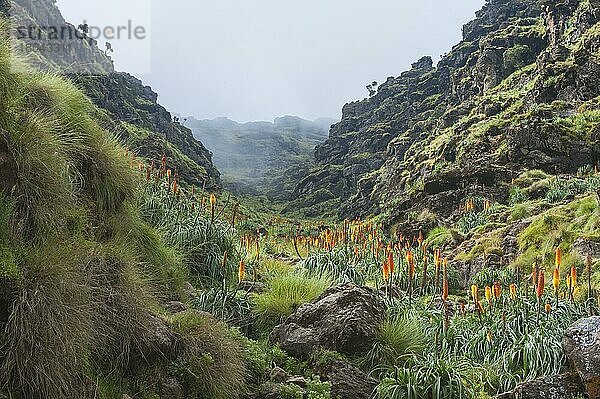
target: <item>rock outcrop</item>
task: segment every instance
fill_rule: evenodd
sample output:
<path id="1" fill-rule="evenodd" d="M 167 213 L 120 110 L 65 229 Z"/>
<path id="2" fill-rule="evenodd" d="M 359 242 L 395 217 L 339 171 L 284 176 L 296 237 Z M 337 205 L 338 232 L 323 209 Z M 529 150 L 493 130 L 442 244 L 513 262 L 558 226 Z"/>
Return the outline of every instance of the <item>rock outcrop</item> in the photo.
<path id="1" fill-rule="evenodd" d="M 356 354 L 368 350 L 376 336 L 378 329 L 384 318 L 385 307 L 382 295 L 374 290 L 349 284 L 344 284 L 327 290 L 313 302 L 303 305 L 283 323 L 276 327 L 270 335 L 270 342 L 277 344 L 292 356 L 306 357 L 317 350 L 323 348 L 347 354 Z"/>
<path id="2" fill-rule="evenodd" d="M 55 1 L 49 0 L 38 1 L 24 0 L 11 0 L 0 3 L 0 11 L 9 17 L 12 23 L 13 37 L 18 38 L 14 43 L 16 51 L 30 64 L 39 70 L 62 73 L 80 73 L 103 74 L 114 72 L 113 61 L 97 47 L 97 42 L 82 32 L 75 26 L 65 21 L 58 8 Z M 30 27 L 55 28 L 61 33 L 61 39 L 50 38 L 48 29 L 40 36 L 33 35 L 34 40 L 28 35 L 22 35 L 22 31 L 28 32 Z"/>
<path id="3" fill-rule="evenodd" d="M 533 380 L 520 385 L 513 391 L 496 396 L 494 399 L 562 399 L 575 397 L 582 394 L 583 390 L 583 386 L 577 373 L 567 373 L 565 374 L 545 377 Z"/>
<path id="4" fill-rule="evenodd" d="M 317 366 L 316 370 L 320 375 L 331 383 L 331 396 L 334 398 L 357 399 L 371 399 L 378 383 L 379 382 L 356 367 L 344 361 L 338 360 L 333 360 Z"/>
<path id="5" fill-rule="evenodd" d="M 579 320 L 566 331 L 563 340 L 563 347 L 568 357 L 570 362 L 579 375 L 585 387 L 586 393 L 590 399 L 600 399 L 600 317 L 597 316 Z"/>
<path id="6" fill-rule="evenodd" d="M 171 114 L 158 103 L 158 94 L 135 77 L 125 73 L 113 73 L 106 75 L 74 75 L 70 78 L 86 93 L 98 107 L 107 111 L 110 117 L 107 127 L 117 131 L 122 141 L 138 155 L 159 162 L 163 154 L 168 157 L 168 167 L 177 171 L 182 181 L 212 190 L 219 188 L 221 184 L 220 174 L 212 163 L 212 155 L 201 142 L 195 139 L 191 130 L 174 121 Z"/>

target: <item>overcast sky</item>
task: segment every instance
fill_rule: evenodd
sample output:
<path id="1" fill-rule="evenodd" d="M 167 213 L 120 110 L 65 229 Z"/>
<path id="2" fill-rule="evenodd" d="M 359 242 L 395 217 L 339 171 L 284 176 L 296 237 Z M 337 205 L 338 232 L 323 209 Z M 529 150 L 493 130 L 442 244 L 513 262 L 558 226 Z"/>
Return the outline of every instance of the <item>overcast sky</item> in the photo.
<path id="1" fill-rule="evenodd" d="M 383 81 L 389 76 L 397 76 L 423 55 L 431 55 L 435 61 L 461 39 L 461 26 L 473 18 L 475 12 L 484 4 L 482 0 L 137 0 L 58 0 L 58 4 L 67 20 L 74 23 L 87 22 L 95 27 L 126 25 L 130 19 L 133 27 L 142 26 L 146 29 L 146 40 L 112 40 L 117 70 L 131 71 L 159 93 L 159 101 L 171 111 L 203 119 L 226 116 L 238 121 L 271 120 L 275 117 L 290 114 L 312 119 L 323 116 L 339 118 L 344 103 L 366 97 L 365 85 L 372 80 Z"/>

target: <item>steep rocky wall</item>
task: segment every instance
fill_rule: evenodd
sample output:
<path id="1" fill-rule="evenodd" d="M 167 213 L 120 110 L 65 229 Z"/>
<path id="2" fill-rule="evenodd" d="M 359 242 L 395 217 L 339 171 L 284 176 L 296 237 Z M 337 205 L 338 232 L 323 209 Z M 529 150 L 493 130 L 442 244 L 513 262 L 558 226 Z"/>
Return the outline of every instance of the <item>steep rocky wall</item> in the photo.
<path id="1" fill-rule="evenodd" d="M 114 71 L 113 61 L 97 47 L 96 41 L 79 31 L 80 37 L 63 38 L 59 41 L 51 40 L 45 35 L 40 39 L 21 38 L 15 42 L 14 50 L 24 57 L 28 63 L 40 70 L 61 73 L 83 72 L 88 73 L 110 73 Z M 17 27 L 45 27 L 66 28 L 76 33 L 77 27 L 65 21 L 54 0 L 7 0 L 2 6 L 5 12 L 9 15 L 15 31 L 13 35 L 18 35 Z"/>
<path id="2" fill-rule="evenodd" d="M 472 191 L 501 200 L 506 198 L 506 182 L 525 169 L 539 168 L 551 173 L 572 172 L 599 159 L 595 132 L 579 131 L 571 119 L 597 108 L 598 84 L 597 42 L 598 2 L 572 0 L 559 3 L 541 1 L 491 0 L 477 14 L 476 19 L 463 27 L 463 40 L 434 66 L 428 56 L 414 64 L 412 69 L 396 78 L 389 78 L 373 97 L 344 106 L 342 121 L 333 127 L 329 139 L 316 150 L 317 167 L 301 181 L 296 190 L 298 197 L 288 208 L 330 206 L 339 207 L 338 216 L 345 217 L 380 213 L 385 209 L 389 223 L 401 223 L 407 213 L 430 209 L 442 218 L 451 217 L 455 207 Z M 325 193 L 326 203 L 315 201 L 315 192 Z"/>

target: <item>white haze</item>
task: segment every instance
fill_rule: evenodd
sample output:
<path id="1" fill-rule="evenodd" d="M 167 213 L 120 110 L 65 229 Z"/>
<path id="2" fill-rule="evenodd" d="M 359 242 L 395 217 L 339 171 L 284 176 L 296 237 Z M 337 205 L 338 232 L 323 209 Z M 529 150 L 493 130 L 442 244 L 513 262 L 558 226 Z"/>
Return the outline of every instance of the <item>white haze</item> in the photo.
<path id="1" fill-rule="evenodd" d="M 172 111 L 201 118 L 226 116 L 239 121 L 272 120 L 277 116 L 292 114 L 311 119 L 322 117 L 339 118 L 343 103 L 366 97 L 365 85 L 372 80 L 383 81 L 389 76 L 397 76 L 423 55 L 431 55 L 435 61 L 461 39 L 461 28 L 483 4 L 483 0 L 369 0 L 127 0 L 59 0 L 58 4 L 68 21 L 75 23 L 85 20 L 95 25 L 120 25 L 130 20 L 148 27 L 150 41 L 143 42 L 114 41 L 114 58 L 118 69 L 132 71 L 159 92 L 161 103 Z"/>

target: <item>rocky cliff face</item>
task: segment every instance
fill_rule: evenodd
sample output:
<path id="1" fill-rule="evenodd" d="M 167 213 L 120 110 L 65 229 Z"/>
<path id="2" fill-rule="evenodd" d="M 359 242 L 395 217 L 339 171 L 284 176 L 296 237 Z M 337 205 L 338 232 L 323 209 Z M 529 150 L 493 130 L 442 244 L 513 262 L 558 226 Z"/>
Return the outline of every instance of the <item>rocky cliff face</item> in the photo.
<path id="1" fill-rule="evenodd" d="M 8 0 L 0 4 L 4 14 L 8 15 L 12 24 L 13 38 L 19 38 L 13 42 L 14 51 L 18 52 L 27 62 L 38 69 L 45 71 L 64 73 L 109 73 L 114 72 L 114 66 L 112 60 L 103 52 L 98 49 L 96 41 L 79 31 L 77 27 L 65 21 L 54 1 L 48 0 Z M 61 40 L 54 40 L 49 36 L 54 32 L 46 28 L 55 28 L 60 32 Z M 30 32 L 30 28 L 41 29 Z M 74 36 L 77 31 L 79 36 Z"/>
<path id="2" fill-rule="evenodd" d="M 296 187 L 297 199 L 289 207 L 303 207 L 308 210 L 340 206 L 340 217 L 380 213 L 385 209 L 390 223 L 402 223 L 404 215 L 427 208 L 443 218 L 451 217 L 459 202 L 476 187 L 478 192 L 501 201 L 506 198 L 506 183 L 525 169 L 541 169 L 549 173 L 572 172 L 581 166 L 595 164 L 600 154 L 596 127 L 599 100 L 598 57 L 600 4 L 597 0 L 572 0 L 559 3 L 538 1 L 490 0 L 463 29 L 463 40 L 441 59 L 436 67 L 428 56 L 416 62 L 410 70 L 395 78 L 389 78 L 373 97 L 344 106 L 342 121 L 333 127 L 329 139 L 315 151 L 317 166 Z"/>
<path id="3" fill-rule="evenodd" d="M 179 175 L 184 182 L 205 187 L 210 190 L 219 189 L 221 185 L 219 173 L 212 163 L 212 154 L 199 142 L 195 140 L 190 130 L 173 121 L 171 114 L 163 107 L 158 104 L 158 95 L 136 78 L 128 74 L 115 71 L 112 60 L 103 52 L 98 49 L 97 43 L 75 27 L 64 20 L 54 0 L 14 0 L 0 3 L 1 11 L 12 19 L 13 38 L 18 36 L 17 27 L 41 27 L 48 33 L 47 27 L 63 28 L 78 32 L 79 37 L 75 36 L 68 40 L 61 40 L 59 45 L 53 44 L 49 47 L 50 40 L 25 38 L 14 41 L 13 49 L 29 63 L 41 70 L 64 74 L 76 83 L 100 109 L 105 110 L 104 121 L 107 128 L 116 132 L 126 145 L 139 156 L 159 160 L 164 153 L 169 159 L 169 167 L 177 170 Z M 25 52 L 24 46 L 28 46 Z"/>

